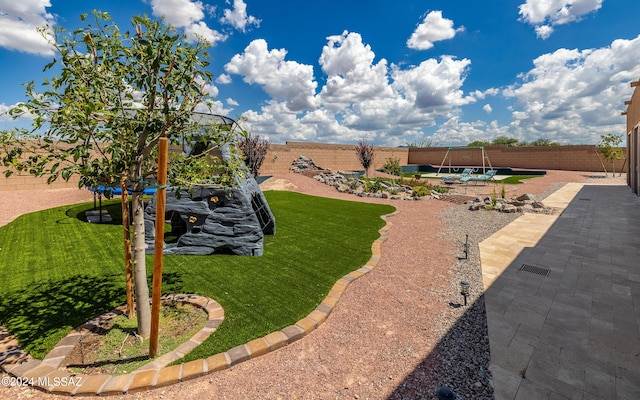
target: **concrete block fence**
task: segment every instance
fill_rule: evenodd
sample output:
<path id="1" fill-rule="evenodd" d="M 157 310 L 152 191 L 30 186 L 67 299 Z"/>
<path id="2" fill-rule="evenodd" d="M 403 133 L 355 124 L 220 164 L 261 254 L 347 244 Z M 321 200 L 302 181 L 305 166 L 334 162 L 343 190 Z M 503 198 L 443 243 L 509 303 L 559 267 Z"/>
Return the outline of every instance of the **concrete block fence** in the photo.
<path id="1" fill-rule="evenodd" d="M 603 172 L 602 160 L 595 145 L 571 145 L 566 146 L 524 147 L 490 146 L 485 147 L 486 154 L 493 167 L 505 167 L 531 169 Z M 341 170 L 362 170 L 355 149 L 356 145 L 301 142 L 287 142 L 283 144 L 271 144 L 264 162 L 260 171 L 261 175 L 285 174 L 290 172 L 290 168 L 294 160 L 301 156 L 312 158 L 316 165 L 336 171 Z M 376 146 L 373 164 L 373 169 L 380 169 L 390 157 L 399 159 L 401 165 L 422 165 L 427 164 L 440 165 L 445 157 L 448 147 L 408 148 Z M 54 188 L 77 188 L 78 178 L 74 177 L 68 182 L 59 180 L 50 185 L 46 185 L 46 178 L 34 178 L 28 175 L 19 175 L 15 174 L 8 178 L 4 178 L 4 170 L 0 167 L 0 191 L 27 190 Z M 463 149 L 457 148 L 450 152 L 451 164 L 458 166 L 482 166 L 482 152 L 478 148 Z M 627 167 L 623 159 L 615 162 L 616 172 Z M 611 172 L 611 165 L 605 162 L 606 169 Z"/>

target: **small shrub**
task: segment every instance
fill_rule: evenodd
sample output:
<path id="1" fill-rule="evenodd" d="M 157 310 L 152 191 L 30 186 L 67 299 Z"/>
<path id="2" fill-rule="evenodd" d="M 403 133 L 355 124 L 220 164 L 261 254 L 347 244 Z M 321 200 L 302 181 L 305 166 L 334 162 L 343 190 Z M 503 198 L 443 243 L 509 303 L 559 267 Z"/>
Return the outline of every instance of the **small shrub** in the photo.
<path id="1" fill-rule="evenodd" d="M 350 189 L 355 190 L 358 188 L 359 184 L 358 180 L 356 179 L 350 179 L 347 184 Z"/>
<path id="2" fill-rule="evenodd" d="M 437 185 L 430 187 L 431 191 L 435 191 L 437 193 L 448 193 L 450 189 L 447 187 L 440 186 L 438 185 Z"/>
<path id="3" fill-rule="evenodd" d="M 371 179 L 365 181 L 364 190 L 365 192 L 370 193 L 376 193 L 381 192 L 383 188 L 380 179 L 375 179 L 371 180 Z"/>
<path id="4" fill-rule="evenodd" d="M 373 145 L 369 145 L 366 141 L 361 139 L 358 143 L 355 149 L 358 159 L 361 164 L 365 170 L 365 174 L 368 175 L 369 167 L 373 164 L 374 154 L 375 153 Z"/>
<path id="5" fill-rule="evenodd" d="M 401 176 L 402 172 L 402 168 L 400 165 L 400 161 L 398 158 L 394 158 L 390 157 L 385 160 L 385 163 L 382 168 L 383 172 L 393 175 L 397 176 Z"/>
<path id="6" fill-rule="evenodd" d="M 259 170 L 263 163 L 267 153 L 270 144 L 269 140 L 263 139 L 257 134 L 248 133 L 237 143 L 244 156 L 244 162 L 256 179 L 259 174 Z"/>
<path id="7" fill-rule="evenodd" d="M 414 197 L 422 197 L 430 194 L 430 190 L 427 187 L 423 186 L 415 186 L 413 190 L 412 195 Z"/>

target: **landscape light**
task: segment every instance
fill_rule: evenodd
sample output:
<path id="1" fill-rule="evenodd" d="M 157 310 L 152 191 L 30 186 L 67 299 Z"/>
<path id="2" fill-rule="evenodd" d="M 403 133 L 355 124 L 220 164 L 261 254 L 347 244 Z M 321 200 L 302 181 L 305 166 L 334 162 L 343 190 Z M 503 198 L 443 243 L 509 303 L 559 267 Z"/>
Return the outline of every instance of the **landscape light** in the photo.
<path id="1" fill-rule="evenodd" d="M 438 389 L 436 393 L 438 400 L 455 400 L 457 396 L 456 395 L 450 388 L 443 386 Z"/>
<path id="2" fill-rule="evenodd" d="M 464 297 L 464 305 L 467 306 L 467 298 L 469 294 L 470 286 L 470 284 L 466 281 L 461 281 L 460 284 L 461 289 L 461 293 Z"/>

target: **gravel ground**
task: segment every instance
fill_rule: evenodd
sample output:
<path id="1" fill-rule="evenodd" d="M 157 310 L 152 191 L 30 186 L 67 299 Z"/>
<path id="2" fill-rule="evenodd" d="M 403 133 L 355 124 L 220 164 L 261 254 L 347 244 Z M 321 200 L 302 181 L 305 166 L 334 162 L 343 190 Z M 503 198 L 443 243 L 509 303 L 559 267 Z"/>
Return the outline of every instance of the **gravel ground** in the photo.
<path id="1" fill-rule="evenodd" d="M 91 201 L 93 200 L 93 194 L 87 189 L 66 188 L 64 189 L 34 190 L 0 191 L 0 226 L 7 224 L 19 216 L 26 213 L 32 212 L 69 204 Z"/>
<path id="2" fill-rule="evenodd" d="M 493 395 L 489 365 L 490 358 L 478 247 L 478 243 L 519 215 L 484 211 L 471 212 L 464 206 L 436 200 L 394 201 L 379 199 L 363 199 L 337 192 L 332 188 L 300 175 L 289 174 L 275 177 L 266 182 L 265 189 L 286 189 L 341 199 L 393 204 L 399 211 L 387 219 L 392 225 L 382 249 L 381 261 L 373 271 L 351 284 L 326 322 L 307 337 L 277 351 L 207 376 L 153 391 L 113 397 L 132 399 L 154 398 L 170 399 L 436 399 L 435 392 L 441 386 L 451 387 L 461 399 L 491 399 Z M 521 193 L 531 193 L 542 199 L 566 182 L 605 182 L 577 172 L 549 171 L 547 175 L 509 189 Z M 0 388 L 0 399 L 59 398 L 27 388 Z M 462 279 L 472 284 L 468 307 L 464 307 L 459 285 Z M 459 260 L 467 233 L 470 245 L 467 260 Z M 481 195 L 490 188 L 480 186 L 464 189 Z M 622 177 L 606 183 L 625 183 Z"/>

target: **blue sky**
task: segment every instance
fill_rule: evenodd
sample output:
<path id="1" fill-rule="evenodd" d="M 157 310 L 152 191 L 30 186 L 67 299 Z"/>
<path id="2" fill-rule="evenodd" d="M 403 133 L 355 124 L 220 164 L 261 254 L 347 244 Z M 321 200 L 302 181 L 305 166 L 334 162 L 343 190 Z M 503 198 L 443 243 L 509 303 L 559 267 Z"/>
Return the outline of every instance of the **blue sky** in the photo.
<path id="1" fill-rule="evenodd" d="M 640 23 L 640 2 L 633 0 L 507 0 L 496 2 L 452 0 L 412 1 L 277 1 L 236 0 L 220 1 L 160 0 L 89 0 L 78 2 L 59 0 L 0 0 L 0 113 L 24 100 L 24 83 L 45 78 L 41 68 L 53 58 L 50 48 L 34 29 L 46 23 L 71 29 L 80 25 L 79 15 L 95 9 L 109 12 L 124 31 L 133 15 L 144 14 L 161 17 L 192 38 L 195 32 L 209 40 L 212 57 L 210 91 L 216 100 L 216 112 L 234 118 L 244 117 L 243 127 L 280 144 L 289 141 L 352 143 L 362 138 L 373 144 L 395 146 L 426 139 L 437 145 L 463 145 L 475 140 L 488 140 L 504 135 L 528 141 L 545 138 L 565 144 L 596 144 L 603 133 L 625 134 L 624 103 L 633 94 L 629 82 L 640 79 Z M 0 115 L 0 130 L 9 128 L 18 123 Z"/>

